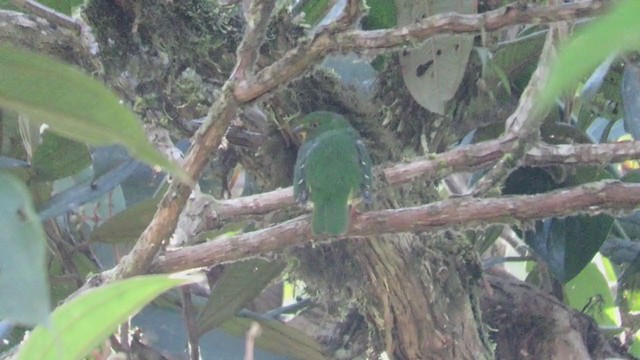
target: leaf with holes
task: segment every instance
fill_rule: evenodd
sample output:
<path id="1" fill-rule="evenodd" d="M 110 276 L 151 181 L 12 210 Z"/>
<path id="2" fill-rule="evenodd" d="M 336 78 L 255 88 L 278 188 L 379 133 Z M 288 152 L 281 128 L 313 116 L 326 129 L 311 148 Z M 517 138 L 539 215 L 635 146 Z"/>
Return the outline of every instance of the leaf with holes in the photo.
<path id="1" fill-rule="evenodd" d="M 420 105 L 433 112 L 444 115 L 446 102 L 453 98 L 464 75 L 473 43 L 473 35 L 439 35 L 428 39 L 420 48 L 404 51 L 399 54 L 402 74 L 405 84 L 412 96 Z M 398 25 L 409 25 L 435 14 L 453 11 L 460 13 L 472 14 L 477 12 L 477 0 L 434 0 L 426 1 L 404 0 L 396 0 Z"/>

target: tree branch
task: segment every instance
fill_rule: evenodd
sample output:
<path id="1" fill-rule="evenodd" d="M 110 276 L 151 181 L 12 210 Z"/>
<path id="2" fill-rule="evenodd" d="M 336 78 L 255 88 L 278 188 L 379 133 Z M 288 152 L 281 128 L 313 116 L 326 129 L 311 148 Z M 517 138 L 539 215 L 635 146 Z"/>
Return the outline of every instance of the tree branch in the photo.
<path id="1" fill-rule="evenodd" d="M 414 46 L 435 35 L 446 33 L 471 33 L 483 31 L 491 31 L 515 24 L 536 24 L 590 17 L 602 12 L 605 7 L 605 2 L 600 0 L 589 0 L 556 6 L 537 7 L 509 6 L 480 14 L 467 15 L 454 13 L 438 14 L 424 19 L 416 24 L 385 30 L 366 31 L 352 30 L 339 33 L 322 32 L 304 42 L 284 55 L 282 59 L 263 69 L 255 76 L 240 82 L 234 90 L 235 99 L 241 102 L 250 101 L 299 76 L 313 64 L 319 62 L 328 53 L 340 51 L 345 52 L 369 52 L 375 50 L 395 49 L 405 46 Z"/>
<path id="2" fill-rule="evenodd" d="M 554 52 L 555 26 L 552 24 L 546 38 L 545 43 L 539 58 L 538 64 L 527 85 L 520 97 L 517 109 L 507 118 L 505 132 L 507 137 L 514 136 L 518 138 L 512 151 L 506 154 L 483 176 L 477 182 L 472 192 L 473 196 L 480 196 L 504 181 L 518 165 L 527 149 L 539 138 L 539 129 L 549 109 L 540 110 L 535 104 L 547 80 L 549 73 L 549 64 Z"/>
<path id="3" fill-rule="evenodd" d="M 429 179 L 443 178 L 455 172 L 479 170 L 491 166 L 503 156 L 511 151 L 515 143 L 516 137 L 506 137 L 476 144 L 464 146 L 438 155 L 431 158 L 420 158 L 406 164 L 400 164 L 389 167 L 383 170 L 384 177 L 388 184 L 396 185 L 409 182 L 418 177 Z M 603 165 L 613 162 L 620 162 L 640 157 L 640 141 L 615 143 L 591 144 L 552 145 L 541 143 L 533 145 L 524 156 L 522 165 L 533 166 L 564 165 Z"/>
<path id="4" fill-rule="evenodd" d="M 79 34 L 81 30 L 80 24 L 72 18 L 62 13 L 58 12 L 53 9 L 33 0 L 12 0 L 11 3 L 15 6 L 23 8 L 51 22 L 52 24 L 72 30 Z"/>
<path id="5" fill-rule="evenodd" d="M 401 185 L 419 177 L 424 180 L 437 180 L 457 172 L 474 171 L 490 167 L 505 155 L 511 152 L 517 137 L 512 136 L 462 147 L 427 158 L 421 158 L 406 164 L 401 164 L 378 170 L 388 185 Z M 261 215 L 294 205 L 291 186 L 263 193 L 226 200 L 218 200 L 209 195 L 199 194 L 181 217 L 181 228 L 190 236 L 195 236 L 205 231 L 217 228 L 222 221 L 248 215 Z M 586 165 L 603 165 L 633 159 L 640 158 L 640 141 L 630 142 L 594 144 L 554 145 L 539 143 L 532 146 L 523 158 L 522 165 L 534 166 L 565 165 L 569 166 Z"/>
<path id="6" fill-rule="evenodd" d="M 203 171 L 211 153 L 217 150 L 232 119 L 236 116 L 237 104 L 233 98 L 232 91 L 239 76 L 243 76 L 246 71 L 250 70 L 250 65 L 257 56 L 258 46 L 251 48 L 251 45 L 260 44 L 264 36 L 276 0 L 261 1 L 254 0 L 249 9 L 247 21 L 250 23 L 240 44 L 236 70 L 223 87 L 221 93 L 209 110 L 205 122 L 198 130 L 192 139 L 193 145 L 186 157 L 184 163 L 185 171 L 194 179 L 198 179 Z M 161 201 L 153 219 L 142 234 L 129 254 L 122 258 L 120 262 L 110 275 L 117 279 L 144 273 L 159 250 L 163 242 L 171 236 L 178 222 L 179 216 L 183 209 L 191 192 L 191 188 L 185 184 L 174 182 Z"/>
<path id="7" fill-rule="evenodd" d="M 66 62 L 82 67 L 89 73 L 101 72 L 101 63 L 91 54 L 90 44 L 85 44 L 75 31 L 53 25 L 45 19 L 34 16 L 12 11 L 0 10 L 0 23 L 2 27 L 0 34 L 0 43 L 17 46 L 51 55 Z"/>
<path id="8" fill-rule="evenodd" d="M 640 184 L 627 184 L 616 181 L 603 181 L 537 195 L 517 196 L 510 196 L 498 198 L 459 198 L 446 200 L 416 207 L 366 212 L 355 217 L 348 233 L 350 237 L 376 235 L 387 233 L 432 231 L 436 231 L 457 226 L 472 227 L 481 227 L 494 223 L 509 224 L 525 222 L 551 217 L 576 215 L 581 213 L 596 214 L 606 212 L 632 211 L 640 205 Z M 167 253 L 152 264 L 152 272 L 172 272 L 238 260 L 280 250 L 290 246 L 302 245 L 313 239 L 310 232 L 309 216 L 305 215 L 268 228 L 231 237 L 220 237 L 206 243 L 188 247 Z M 315 240 L 327 240 L 327 238 L 318 238 Z"/>

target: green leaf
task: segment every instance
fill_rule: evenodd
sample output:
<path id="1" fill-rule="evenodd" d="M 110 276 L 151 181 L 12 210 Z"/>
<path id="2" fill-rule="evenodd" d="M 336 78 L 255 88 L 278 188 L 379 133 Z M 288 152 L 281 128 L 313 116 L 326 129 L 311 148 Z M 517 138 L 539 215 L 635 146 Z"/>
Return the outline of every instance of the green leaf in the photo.
<path id="1" fill-rule="evenodd" d="M 112 283 L 99 288 L 92 289 L 60 306 L 52 313 L 49 326 L 39 326 L 34 329 L 29 338 L 22 346 L 18 360 L 73 360 L 81 358 L 98 345 L 108 336 L 116 330 L 119 325 L 164 291 L 176 286 L 199 280 L 197 276 L 179 276 L 173 275 L 162 275 L 140 276 Z"/>
<path id="2" fill-rule="evenodd" d="M 157 197 L 145 200 L 130 207 L 118 213 L 112 217 L 93 231 L 90 236 L 90 241 L 94 242 L 113 243 L 133 242 L 140 236 L 152 219 L 157 209 L 157 206 L 161 198 Z"/>
<path id="3" fill-rule="evenodd" d="M 39 145 L 32 158 L 32 166 L 35 172 L 34 180 L 41 181 L 52 181 L 72 175 L 91 165 L 91 156 L 86 145 L 60 136 L 47 131 L 43 137 L 42 144 Z"/>
<path id="4" fill-rule="evenodd" d="M 472 235 L 473 239 L 473 243 L 478 253 L 483 254 L 498 238 L 501 235 L 505 225 L 493 225 L 488 227 L 481 232 L 477 234 Z"/>
<path id="5" fill-rule="evenodd" d="M 514 39 L 514 41 L 509 42 L 496 51 L 493 60 L 496 66 L 503 70 L 507 77 L 516 89 L 522 90 L 526 87 L 532 74 L 537 67 L 538 59 L 543 47 L 545 40 L 545 33 L 538 34 Z"/>
<path id="6" fill-rule="evenodd" d="M 278 276 L 284 269 L 286 263 L 278 261 L 272 262 L 260 259 L 252 259 L 247 261 L 237 262 L 226 267 L 222 276 L 216 283 L 215 287 L 208 301 L 199 317 L 197 327 L 200 334 L 203 334 L 235 316 L 237 313 L 247 302 L 252 300 L 260 294 L 264 288 L 268 286 L 274 278 Z"/>
<path id="7" fill-rule="evenodd" d="M 612 316 L 612 311 L 605 311 L 605 309 L 617 308 L 607 282 L 597 266 L 593 263 L 589 263 L 578 275 L 566 284 L 564 288 L 566 296 L 566 300 L 568 304 L 579 311 L 584 310 L 594 318 L 599 325 L 620 325 L 620 320 L 619 316 Z"/>
<path id="8" fill-rule="evenodd" d="M 587 76 L 611 54 L 634 49 L 640 48 L 640 1 L 634 0 L 617 1 L 611 12 L 596 19 L 590 24 L 582 29 L 578 30 L 569 42 L 561 51 L 551 66 L 549 80 L 544 88 L 540 93 L 540 98 L 538 105 L 542 108 L 546 108 L 552 105 L 554 100 L 565 90 Z"/>
<path id="9" fill-rule="evenodd" d="M 367 0 L 367 5 L 370 8 L 367 16 L 363 19 L 362 28 L 365 30 L 386 29 L 394 27 L 397 22 L 397 13 L 394 1 L 384 0 Z"/>
<path id="10" fill-rule="evenodd" d="M 30 195 L 24 184 L 9 174 L 0 172 L 0 229 L 0 293 L 0 318 L 5 319 L 26 325 L 32 325 L 45 322 L 50 310 L 50 300 L 46 268 L 46 244 L 45 235 L 38 217 L 33 206 Z"/>
<path id="11" fill-rule="evenodd" d="M 94 145 L 120 144 L 126 147 L 131 155 L 143 161 L 160 166 L 187 183 L 192 182 L 184 171 L 176 164 L 168 160 L 155 149 L 146 139 L 142 126 L 131 111 L 121 104 L 119 99 L 102 84 L 74 68 L 33 52 L 2 45 L 0 49 L 0 105 L 27 115 L 33 120 L 49 124 L 52 131 L 74 140 Z"/>
<path id="12" fill-rule="evenodd" d="M 262 326 L 262 335 L 256 338 L 256 346 L 260 348 L 271 352 L 277 354 L 285 355 L 295 359 L 316 360 L 323 360 L 328 358 L 323 352 L 323 347 L 313 339 L 305 334 L 304 332 L 275 320 L 250 319 L 235 317 L 221 325 L 221 328 L 230 334 L 241 337 L 245 336 L 251 325 L 255 320 Z"/>
<path id="13" fill-rule="evenodd" d="M 526 243 L 548 264 L 550 270 L 559 281 L 566 282 L 575 277 L 592 259 L 606 239 L 613 222 L 612 218 L 607 215 L 588 216 L 580 215 L 562 219 L 554 218 L 536 222 L 536 231 L 527 231 L 524 238 Z"/>
<path id="14" fill-rule="evenodd" d="M 78 279 L 86 279 L 89 274 L 94 274 L 101 271 L 92 260 L 87 257 L 83 252 L 75 252 L 68 258 L 64 259 L 60 256 L 56 256 L 49 260 L 48 273 L 51 279 L 57 278 L 51 282 L 51 303 L 56 304 L 60 303 L 75 291 L 83 284 L 78 282 Z M 70 263 L 71 261 L 73 269 L 69 269 L 65 265 Z M 73 272 L 70 277 L 70 270 Z"/>
<path id="15" fill-rule="evenodd" d="M 629 349 L 629 354 L 632 355 L 637 358 L 640 357 L 640 331 L 637 331 L 635 335 L 634 334 L 633 342 L 632 346 Z"/>
<path id="16" fill-rule="evenodd" d="M 325 15 L 330 9 L 334 2 L 327 0 L 304 0 L 300 9 L 300 12 L 304 12 L 305 16 L 304 19 L 304 23 L 312 26 L 320 22 Z"/>
<path id="17" fill-rule="evenodd" d="M 640 311 L 640 258 L 635 256 L 635 259 L 625 267 L 623 272 L 618 281 L 619 287 L 622 293 L 622 298 L 625 300 L 630 311 Z"/>

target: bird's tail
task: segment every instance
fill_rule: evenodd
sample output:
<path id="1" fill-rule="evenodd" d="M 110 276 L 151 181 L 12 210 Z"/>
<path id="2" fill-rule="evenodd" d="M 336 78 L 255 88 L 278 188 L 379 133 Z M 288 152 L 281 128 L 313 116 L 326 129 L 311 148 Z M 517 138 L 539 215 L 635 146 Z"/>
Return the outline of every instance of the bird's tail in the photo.
<path id="1" fill-rule="evenodd" d="M 347 196 L 331 196 L 314 202 L 314 207 L 312 221 L 312 230 L 313 234 L 318 235 L 324 233 L 335 236 L 344 234 L 348 230 L 349 224 L 349 207 L 347 204 L 348 193 Z"/>

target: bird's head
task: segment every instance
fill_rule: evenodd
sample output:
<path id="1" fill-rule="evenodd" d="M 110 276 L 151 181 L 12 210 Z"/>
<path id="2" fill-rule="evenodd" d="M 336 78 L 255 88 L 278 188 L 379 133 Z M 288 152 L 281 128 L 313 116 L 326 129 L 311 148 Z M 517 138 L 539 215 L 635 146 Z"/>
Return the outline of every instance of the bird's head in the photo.
<path id="1" fill-rule="evenodd" d="M 293 129 L 294 133 L 302 137 L 303 141 L 313 139 L 325 132 L 342 128 L 350 128 L 351 126 L 347 120 L 342 115 L 331 112 L 321 111 L 317 111 L 309 114 L 295 122 L 298 124 Z"/>

